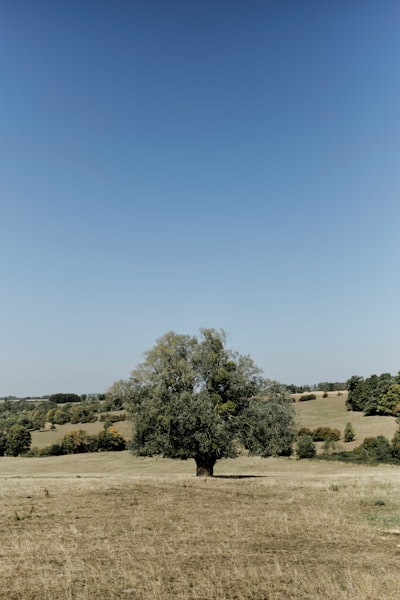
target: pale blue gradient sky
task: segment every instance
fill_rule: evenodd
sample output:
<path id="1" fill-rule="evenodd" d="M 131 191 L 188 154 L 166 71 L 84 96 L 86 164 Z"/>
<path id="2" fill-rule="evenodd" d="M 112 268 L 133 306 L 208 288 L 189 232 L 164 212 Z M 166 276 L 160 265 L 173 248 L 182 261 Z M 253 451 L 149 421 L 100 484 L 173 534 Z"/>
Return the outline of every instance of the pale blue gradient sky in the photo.
<path id="1" fill-rule="evenodd" d="M 399 370 L 400 299 L 399 264 L 400 176 L 400 6 L 397 2 L 259 1 L 68 1 L 0 2 L 0 396 L 103 391 L 116 379 L 125 378 L 159 336 L 169 330 L 194 334 L 202 325 L 226 329 L 232 348 L 251 355 L 269 378 L 300 384 Z"/>

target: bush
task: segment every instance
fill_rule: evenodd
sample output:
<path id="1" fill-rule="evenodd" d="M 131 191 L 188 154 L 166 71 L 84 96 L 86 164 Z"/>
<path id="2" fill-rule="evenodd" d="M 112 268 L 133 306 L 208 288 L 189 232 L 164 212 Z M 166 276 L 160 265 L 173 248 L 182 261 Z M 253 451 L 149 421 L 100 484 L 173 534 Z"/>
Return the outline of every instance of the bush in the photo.
<path id="1" fill-rule="evenodd" d="M 122 435 L 113 427 L 108 427 L 110 428 L 100 431 L 97 437 L 98 441 L 98 450 L 109 451 L 121 451 L 126 449 L 126 442 Z"/>
<path id="2" fill-rule="evenodd" d="M 66 454 L 84 453 L 96 450 L 92 436 L 89 436 L 86 431 L 80 430 L 71 431 L 64 435 L 61 444 Z"/>
<path id="3" fill-rule="evenodd" d="M 308 436 L 312 437 L 313 435 L 312 431 L 309 428 L 303 427 L 301 428 L 300 428 L 297 434 L 298 437 L 304 436 Z"/>
<path id="4" fill-rule="evenodd" d="M 322 449 L 324 454 L 332 454 L 336 453 L 336 441 L 330 438 L 324 441 Z"/>
<path id="5" fill-rule="evenodd" d="M 329 397 L 328 396 L 328 392 L 325 390 L 323 393 L 322 397 L 325 398 Z"/>
<path id="6" fill-rule="evenodd" d="M 348 422 L 345 427 L 344 434 L 344 440 L 346 443 L 351 442 L 355 439 L 355 433 L 352 424 L 349 422 Z"/>
<path id="7" fill-rule="evenodd" d="M 101 414 L 99 419 L 102 423 L 106 421 L 110 423 L 113 423 L 126 420 L 126 413 L 116 414 L 112 414 L 107 412 Z"/>
<path id="8" fill-rule="evenodd" d="M 386 437 L 381 435 L 379 436 L 366 438 L 361 445 L 354 449 L 353 453 L 356 458 L 379 462 L 390 462 L 393 457 L 392 449 L 389 442 Z"/>
<path id="9" fill-rule="evenodd" d="M 310 458 L 315 457 L 316 453 L 316 449 L 315 444 L 311 436 L 307 435 L 303 435 L 298 438 L 296 452 L 299 459 Z"/>
<path id="10" fill-rule="evenodd" d="M 316 399 L 316 395 L 312 393 L 308 393 L 310 394 L 304 394 L 300 397 L 298 401 L 300 402 L 314 400 Z"/>
<path id="11" fill-rule="evenodd" d="M 318 441 L 336 441 L 340 440 L 341 436 L 341 432 L 337 429 L 326 427 L 317 427 L 313 432 L 313 440 L 317 442 Z"/>
<path id="12" fill-rule="evenodd" d="M 397 431 L 394 436 L 391 443 L 391 448 L 392 456 L 396 459 L 400 460 L 400 431 Z"/>

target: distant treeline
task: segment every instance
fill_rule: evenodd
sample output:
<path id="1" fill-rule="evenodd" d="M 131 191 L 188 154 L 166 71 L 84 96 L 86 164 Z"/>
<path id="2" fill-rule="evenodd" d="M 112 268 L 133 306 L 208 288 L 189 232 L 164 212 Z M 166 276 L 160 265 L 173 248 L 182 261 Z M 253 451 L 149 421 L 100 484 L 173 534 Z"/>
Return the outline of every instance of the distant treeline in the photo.
<path id="1" fill-rule="evenodd" d="M 321 382 L 321 383 L 310 385 L 300 385 L 302 386 L 292 384 L 286 385 L 287 390 L 292 394 L 297 393 L 301 393 L 313 391 L 321 391 L 325 392 L 334 391 L 343 391 L 347 389 L 347 382 Z"/>
<path id="2" fill-rule="evenodd" d="M 100 414 L 107 414 L 107 420 L 113 421 L 113 416 L 108 414 L 111 411 L 122 411 L 122 402 L 117 399 L 109 398 L 105 400 L 92 400 L 90 397 L 83 401 L 78 402 L 63 402 L 58 403 L 48 400 L 34 402 L 27 400 L 6 400 L 0 403 L 0 432 L 4 432 L 14 425 L 21 425 L 29 430 L 41 430 L 47 422 L 53 425 L 60 425 L 69 422 L 74 423 L 80 423 L 93 422 L 98 420 Z M 126 417 L 120 413 L 117 420 L 122 420 Z M 67 394 L 64 396 L 71 396 Z"/>
<path id="3" fill-rule="evenodd" d="M 23 400 L 38 401 L 47 400 L 51 402 L 57 403 L 74 402 L 84 402 L 89 399 L 94 400 L 104 400 L 106 396 L 104 393 L 99 393 L 83 394 L 79 395 L 75 393 L 55 393 L 55 394 L 39 396 L 31 396 L 19 397 L 11 395 L 2 397 L 0 397 L 0 401 L 8 401 L 6 400 L 15 401 Z"/>

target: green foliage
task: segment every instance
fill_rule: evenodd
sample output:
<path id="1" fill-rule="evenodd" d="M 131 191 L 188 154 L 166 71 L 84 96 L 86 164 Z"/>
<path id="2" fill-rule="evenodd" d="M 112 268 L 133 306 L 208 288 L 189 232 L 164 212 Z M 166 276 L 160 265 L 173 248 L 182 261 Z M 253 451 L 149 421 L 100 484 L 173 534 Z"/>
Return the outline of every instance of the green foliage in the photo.
<path id="1" fill-rule="evenodd" d="M 13 425 L 7 430 L 6 435 L 5 452 L 7 456 L 13 456 L 15 457 L 25 453 L 29 450 L 31 443 L 31 435 L 29 430 L 25 427 L 18 424 Z"/>
<path id="2" fill-rule="evenodd" d="M 400 413 L 400 383 L 393 383 L 380 397 L 378 401 L 377 410 L 377 414 L 398 416 Z"/>
<path id="3" fill-rule="evenodd" d="M 78 394 L 70 393 L 57 393 L 49 396 L 49 401 L 53 403 L 59 404 L 60 403 L 68 403 L 81 402 L 81 398 Z"/>
<path id="4" fill-rule="evenodd" d="M 357 458 L 366 459 L 373 462 L 390 462 L 393 457 L 392 450 L 389 442 L 386 437 L 381 435 L 374 437 L 369 437 L 364 440 L 361 445 L 353 450 L 353 455 Z"/>
<path id="5" fill-rule="evenodd" d="M 290 456 L 292 453 L 292 445 L 295 439 L 294 420 L 294 411 L 292 401 L 282 386 L 278 393 L 274 392 L 273 398 L 270 393 L 268 400 L 261 400 L 255 399 L 250 401 L 248 408 L 244 411 L 240 418 L 240 439 L 244 447 L 247 448 L 250 454 L 258 455 L 263 457 L 274 456 Z"/>
<path id="6" fill-rule="evenodd" d="M 50 405 L 47 401 L 41 402 L 37 402 L 22 400 L 7 400 L 0 403 L 0 430 L 6 431 L 8 429 L 13 425 L 18 424 L 23 426 L 30 430 L 37 430 L 42 428 L 46 420 L 45 416 Z"/>
<path id="7" fill-rule="evenodd" d="M 69 432 L 65 434 L 62 440 L 61 445 L 63 449 L 65 454 L 72 454 L 83 453 L 97 450 L 96 446 L 93 439 L 96 436 L 91 436 L 86 433 L 86 431 L 80 430 L 75 430 Z"/>
<path id="8" fill-rule="evenodd" d="M 300 402 L 315 400 L 317 397 L 315 394 L 311 393 L 307 394 L 303 394 L 298 400 Z"/>
<path id="9" fill-rule="evenodd" d="M 365 415 L 397 415 L 400 411 L 400 388 L 398 376 L 393 376 L 389 373 L 384 373 L 379 376 L 373 375 L 366 379 L 358 376 L 351 377 L 347 382 L 348 396 L 346 404 L 348 410 L 363 411 Z"/>
<path id="10" fill-rule="evenodd" d="M 313 434 L 311 429 L 304 427 L 303 427 L 299 429 L 297 433 L 297 437 L 300 437 L 306 435 L 312 437 Z"/>
<path id="11" fill-rule="evenodd" d="M 400 431 L 398 430 L 395 434 L 391 442 L 391 448 L 392 456 L 396 459 L 400 460 Z"/>
<path id="12" fill-rule="evenodd" d="M 93 403 L 87 404 L 78 404 L 70 406 L 69 415 L 69 420 L 72 424 L 81 423 L 94 422 L 98 420 L 96 412 L 99 407 L 98 405 Z"/>
<path id="13" fill-rule="evenodd" d="M 126 442 L 122 435 L 113 427 L 110 427 L 99 432 L 97 436 L 97 449 L 103 451 L 121 451 L 126 449 Z"/>
<path id="14" fill-rule="evenodd" d="M 348 422 L 345 427 L 344 432 L 344 440 L 346 443 L 351 442 L 355 439 L 355 432 L 351 423 L 349 422 Z"/>
<path id="15" fill-rule="evenodd" d="M 252 452 L 260 452 L 263 456 L 281 453 L 288 453 L 292 438 L 293 409 L 289 406 L 292 402 L 283 388 L 278 393 L 275 385 L 267 384 L 250 358 L 228 350 L 224 332 L 211 329 L 202 329 L 198 337 L 169 332 L 159 339 L 154 347 L 145 354 L 145 361 L 136 368 L 127 381 L 120 381 L 113 385 L 107 395 L 122 398 L 133 416 L 135 427 L 132 449 L 139 455 L 151 455 L 160 454 L 167 457 L 184 459 L 193 458 L 197 466 L 197 474 L 211 475 L 216 459 L 235 456 L 240 442 Z M 265 400 L 260 400 L 260 396 L 266 396 Z"/>
<path id="16" fill-rule="evenodd" d="M 301 435 L 297 441 L 296 449 L 296 453 L 299 459 L 310 458 L 315 457 L 316 453 L 316 447 L 314 442 L 311 436 L 307 435 Z"/>
<path id="17" fill-rule="evenodd" d="M 109 424 L 115 423 L 117 422 L 126 420 L 127 416 L 126 413 L 123 413 L 113 414 L 106 412 L 108 413 L 102 413 L 100 416 L 99 421 L 102 422 L 109 422 Z"/>
<path id="18" fill-rule="evenodd" d="M 6 451 L 6 436 L 4 432 L 0 430 L 0 456 L 4 456 L 4 455 Z"/>
<path id="19" fill-rule="evenodd" d="M 340 440 L 341 433 L 338 429 L 326 427 L 318 427 L 313 431 L 312 435 L 314 441 L 336 441 Z"/>

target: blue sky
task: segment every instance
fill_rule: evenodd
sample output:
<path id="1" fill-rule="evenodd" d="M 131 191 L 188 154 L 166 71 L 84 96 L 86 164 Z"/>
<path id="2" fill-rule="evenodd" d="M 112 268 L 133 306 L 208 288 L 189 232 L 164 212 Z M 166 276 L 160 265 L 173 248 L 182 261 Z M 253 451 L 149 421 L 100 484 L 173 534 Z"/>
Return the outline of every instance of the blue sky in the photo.
<path id="1" fill-rule="evenodd" d="M 399 276 L 400 160 L 400 7 L 397 2 L 259 1 L 78 1 L 18 1 L 0 4 L 0 396 L 104 391 L 117 379 L 125 377 L 164 332 L 196 333 L 200 327 L 225 328 L 232 348 L 251 355 L 269 378 L 299 384 L 345 380 L 352 375 L 399 371 L 400 293 Z"/>

